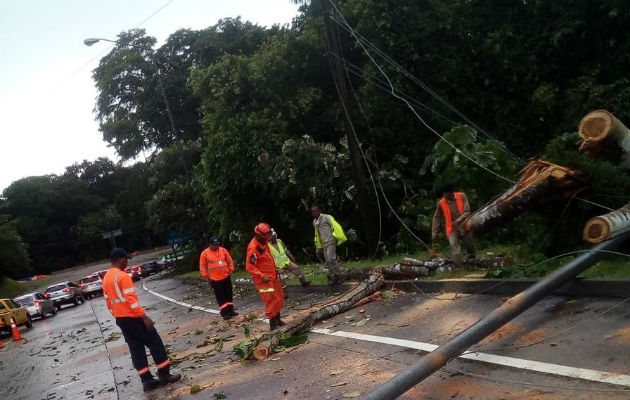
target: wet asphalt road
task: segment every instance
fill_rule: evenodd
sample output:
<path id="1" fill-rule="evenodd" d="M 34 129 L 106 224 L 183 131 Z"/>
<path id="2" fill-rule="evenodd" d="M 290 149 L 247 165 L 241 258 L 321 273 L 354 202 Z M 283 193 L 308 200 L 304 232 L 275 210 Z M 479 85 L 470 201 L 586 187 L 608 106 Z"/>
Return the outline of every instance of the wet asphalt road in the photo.
<path id="1" fill-rule="evenodd" d="M 341 399 L 359 397 L 394 376 L 418 359 L 423 352 L 392 345 L 311 333 L 307 344 L 273 355 L 270 360 L 241 362 L 231 353 L 232 345 L 243 338 L 243 324 L 249 319 L 254 335 L 260 335 L 269 328 L 261 318 L 262 303 L 250 288 L 238 288 L 235 302 L 241 316 L 228 324 L 214 314 L 186 308 L 156 297 L 142 290 L 142 281 L 135 284 L 142 304 L 154 320 L 177 370 L 185 375 L 181 382 L 145 395 L 129 358 L 127 348 L 100 296 L 78 306 L 67 305 L 54 317 L 35 321 L 33 329 L 20 328 L 25 342 L 15 342 L 4 336 L 5 349 L 0 350 L 0 399 L 160 399 L 164 398 L 235 399 Z M 630 307 L 619 299 L 571 299 L 551 295 L 477 345 L 475 350 L 523 359 L 621 374 L 630 374 Z M 395 297 L 373 301 L 322 323 L 315 327 L 438 344 L 443 343 L 501 304 L 504 299 L 498 296 L 479 295 L 454 298 L 454 294 L 428 295 L 413 293 L 398 293 Z M 613 399 L 629 399 L 630 393 L 622 387 L 458 359 L 405 394 L 404 399 Z M 150 278 L 144 282 L 147 287 L 173 299 L 216 309 L 212 293 L 205 285 L 186 285 L 174 280 Z M 311 293 L 292 286 L 284 313 L 288 321 L 296 311 L 333 297 L 334 293 Z M 191 395 L 193 384 L 202 390 Z M 85 272 L 79 269 L 68 273 L 81 275 Z M 214 343 L 223 339 L 223 348 Z"/>

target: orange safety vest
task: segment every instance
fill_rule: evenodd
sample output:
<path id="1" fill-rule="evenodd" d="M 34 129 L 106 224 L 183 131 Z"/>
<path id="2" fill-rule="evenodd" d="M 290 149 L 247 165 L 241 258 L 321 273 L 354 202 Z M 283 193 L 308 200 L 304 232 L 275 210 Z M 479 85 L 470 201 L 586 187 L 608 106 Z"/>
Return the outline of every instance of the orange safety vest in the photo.
<path id="1" fill-rule="evenodd" d="M 234 271 L 234 265 L 230 253 L 224 247 L 219 247 L 215 252 L 209 248 L 206 248 L 202 253 L 200 257 L 200 264 L 199 262 L 200 273 L 202 277 L 209 276 L 210 279 L 216 281 L 222 280 L 226 278 L 230 275 L 230 271 Z"/>
<path id="2" fill-rule="evenodd" d="M 113 316 L 117 318 L 122 317 L 142 317 L 145 313 L 144 308 L 140 306 L 133 282 L 130 276 L 124 271 L 116 267 L 113 267 L 108 270 L 103 279 L 103 292 L 106 304 Z"/>
<path id="3" fill-rule="evenodd" d="M 446 235 L 447 237 L 451 235 L 453 228 L 452 220 L 451 211 L 446 199 L 442 197 L 439 202 L 445 222 Z M 464 208 L 463 193 L 459 192 L 454 193 L 457 207 L 459 211 L 460 215 L 464 213 Z M 469 231 L 469 227 L 465 223 L 464 227 L 465 231 Z"/>
<path id="4" fill-rule="evenodd" d="M 277 271 L 273 255 L 269 247 L 268 243 L 262 244 L 254 237 L 250 242 L 247 248 L 246 259 L 246 269 L 252 276 L 253 282 L 260 292 L 267 291 L 274 291 L 273 286 L 273 281 L 277 279 Z M 264 275 L 273 280 L 266 283 L 261 280 Z"/>

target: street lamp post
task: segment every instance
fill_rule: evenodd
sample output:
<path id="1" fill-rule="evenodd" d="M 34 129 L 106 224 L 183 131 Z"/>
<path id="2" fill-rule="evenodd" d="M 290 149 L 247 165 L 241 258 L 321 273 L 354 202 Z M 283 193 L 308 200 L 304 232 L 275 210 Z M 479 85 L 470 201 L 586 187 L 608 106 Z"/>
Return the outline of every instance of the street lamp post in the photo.
<path id="1" fill-rule="evenodd" d="M 175 124 L 168 99 L 166 95 L 165 88 L 160 71 L 155 60 L 154 54 L 149 53 L 149 57 L 158 79 L 158 85 L 163 99 L 170 124 L 171 132 L 173 138 L 177 138 L 177 132 Z M 202 215 L 197 201 L 196 193 L 190 181 L 187 181 L 189 185 L 192 194 L 197 216 L 199 220 L 204 237 L 207 237 L 207 233 L 201 215 Z M 91 46 L 100 41 L 104 41 L 118 44 L 119 41 L 102 38 L 88 38 L 83 41 L 86 46 Z M 190 173 L 186 162 L 180 157 L 180 161 L 187 176 Z M 133 47 L 132 45 L 127 47 Z"/>

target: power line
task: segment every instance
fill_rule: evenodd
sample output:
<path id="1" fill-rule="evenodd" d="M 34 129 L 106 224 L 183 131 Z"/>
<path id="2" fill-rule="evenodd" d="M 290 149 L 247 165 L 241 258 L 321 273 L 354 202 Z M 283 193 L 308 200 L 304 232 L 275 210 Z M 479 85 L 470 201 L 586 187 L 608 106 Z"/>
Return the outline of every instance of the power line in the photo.
<path id="1" fill-rule="evenodd" d="M 461 154 L 472 162 L 488 172 L 501 179 L 511 183 L 515 183 L 514 181 L 482 165 L 445 138 L 434 129 L 418 114 L 413 106 L 404 98 L 398 95 L 391 81 L 383 69 L 378 63 L 367 49 L 366 46 L 370 47 L 378 54 L 404 74 L 435 98 L 476 128 L 481 132 L 497 142 L 502 146 L 507 154 L 522 162 L 524 161 L 511 152 L 505 145 L 493 138 L 473 122 L 443 99 L 429 87 L 420 81 L 394 61 L 365 38 L 359 39 L 360 34 L 355 31 L 349 24 L 341 12 L 332 0 L 328 0 L 339 16 L 343 20 L 343 24 L 331 16 L 331 19 L 353 36 L 365 53 L 387 81 L 392 95 L 405 103 L 414 114 L 422 123 L 428 129 L 455 150 L 459 154 Z M 577 196 L 576 199 L 589 204 L 597 206 L 610 211 L 614 211 L 614 209 L 603 205 Z"/>
<path id="2" fill-rule="evenodd" d="M 395 89 L 391 81 L 388 76 L 364 45 L 358 38 L 336 6 L 331 0 L 330 3 L 344 21 L 344 23 L 350 31 L 350 33 L 383 76 L 387 81 L 390 87 L 392 95 L 405 103 L 408 107 L 426 128 L 437 136 L 455 150 L 457 153 L 462 155 L 478 166 L 500 179 L 513 184 L 515 182 L 484 166 L 460 149 L 429 125 L 416 111 L 414 107 L 405 99 L 397 94 Z"/>

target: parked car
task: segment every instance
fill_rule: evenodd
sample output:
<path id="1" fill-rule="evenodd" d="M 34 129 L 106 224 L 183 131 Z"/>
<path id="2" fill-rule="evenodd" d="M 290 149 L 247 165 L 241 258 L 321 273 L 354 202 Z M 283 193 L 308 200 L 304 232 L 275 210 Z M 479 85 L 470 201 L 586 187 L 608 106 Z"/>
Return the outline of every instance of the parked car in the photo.
<path id="1" fill-rule="evenodd" d="M 158 265 L 158 260 L 151 260 L 153 261 L 148 261 L 144 263 L 141 265 L 142 271 L 142 276 L 145 277 L 155 274 L 161 271 L 162 269 L 160 265 L 159 263 Z"/>
<path id="2" fill-rule="evenodd" d="M 32 319 L 26 308 L 23 307 L 11 299 L 6 298 L 4 299 L 0 299 L 0 332 L 11 332 L 11 319 L 12 317 L 17 325 L 24 325 L 28 328 L 32 328 Z"/>
<path id="3" fill-rule="evenodd" d="M 55 306 L 59 311 L 62 305 L 73 303 L 75 306 L 86 301 L 80 288 L 72 282 L 66 281 L 48 287 L 44 292 L 49 295 Z"/>
<path id="4" fill-rule="evenodd" d="M 94 272 L 93 275 L 98 275 L 100 278 L 102 280 L 108 271 L 109 270 L 101 270 Z"/>
<path id="5" fill-rule="evenodd" d="M 97 273 L 89 276 L 87 276 L 81 279 L 79 283 L 79 287 L 80 287 L 84 296 L 88 298 L 103 294 L 103 287 L 102 280 Z"/>
<path id="6" fill-rule="evenodd" d="M 56 315 L 57 311 L 55 307 L 53 302 L 42 294 L 37 292 L 25 294 L 14 299 L 13 300 L 23 307 L 26 308 L 31 317 L 39 317 L 44 320 L 48 314 Z"/>

